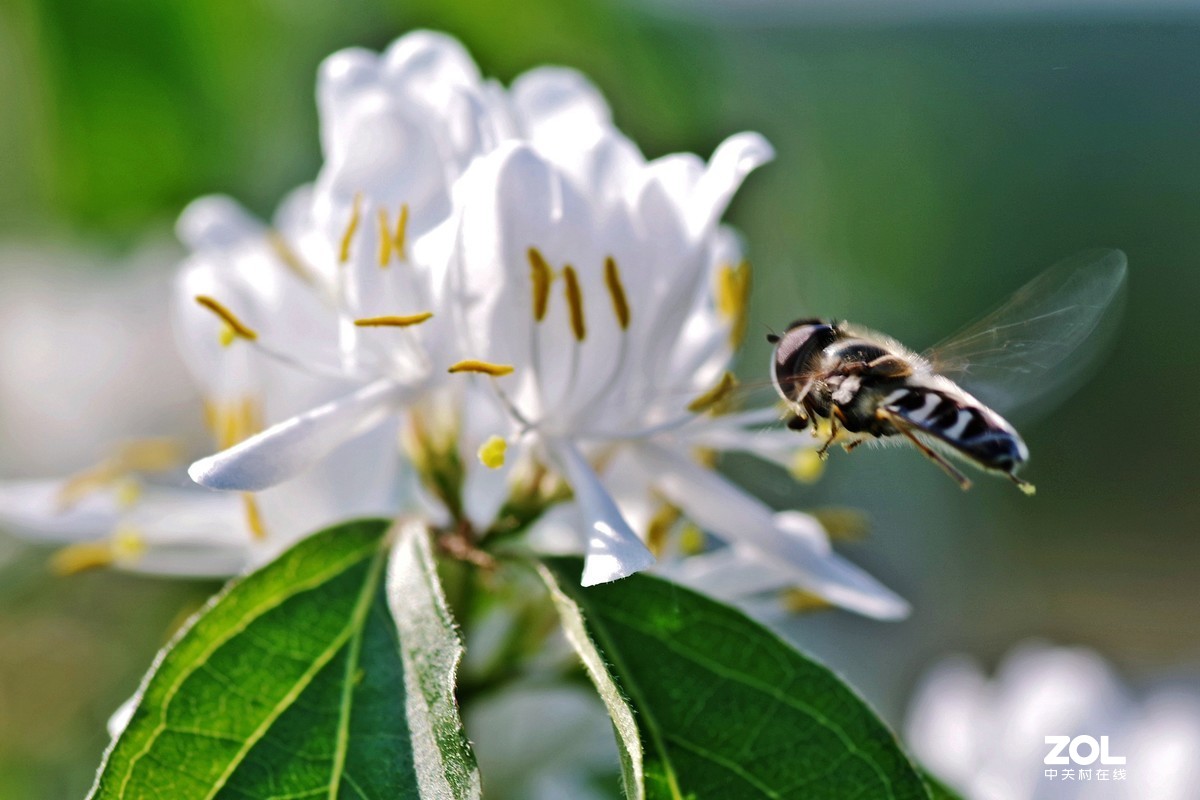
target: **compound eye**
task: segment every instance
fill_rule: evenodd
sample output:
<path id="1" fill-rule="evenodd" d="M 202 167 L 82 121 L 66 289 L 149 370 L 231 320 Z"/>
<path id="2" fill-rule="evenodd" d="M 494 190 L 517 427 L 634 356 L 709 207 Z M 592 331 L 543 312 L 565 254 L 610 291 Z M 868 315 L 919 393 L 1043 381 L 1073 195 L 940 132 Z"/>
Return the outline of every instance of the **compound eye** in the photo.
<path id="1" fill-rule="evenodd" d="M 793 362 L 792 366 L 798 368 L 802 366 L 799 362 L 805 362 L 814 354 L 831 344 L 836 337 L 835 329 L 832 325 L 819 321 L 808 323 L 794 324 L 780 337 L 776 346 L 775 361 L 778 366 L 783 366 Z"/>

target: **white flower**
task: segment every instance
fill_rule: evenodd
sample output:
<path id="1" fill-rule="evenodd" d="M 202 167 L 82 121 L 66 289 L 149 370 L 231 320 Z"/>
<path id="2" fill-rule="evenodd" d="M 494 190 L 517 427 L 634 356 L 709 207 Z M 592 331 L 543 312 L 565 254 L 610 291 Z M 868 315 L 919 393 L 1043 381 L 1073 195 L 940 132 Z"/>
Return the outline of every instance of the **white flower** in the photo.
<path id="1" fill-rule="evenodd" d="M 908 711 L 905 737 L 919 761 L 969 800 L 1069 800 L 1073 798 L 1183 800 L 1194 797 L 1200 782 L 1200 693 L 1193 687 L 1166 686 L 1142 693 L 1128 689 L 1104 660 L 1090 650 L 1028 643 L 1011 652 L 990 681 L 978 666 L 966 658 L 950 658 L 930 670 L 920 682 Z M 1079 764 L 1049 766 L 1042 762 L 1050 750 L 1046 736 L 1108 738 L 1110 755 L 1127 759 L 1120 767 L 1093 762 L 1089 779 L 1081 780 Z M 1126 770 L 1123 780 L 1114 779 L 1115 769 Z M 1054 778 L 1045 776 L 1046 769 L 1058 770 Z M 1062 778 L 1069 768 L 1074 778 Z"/>
<path id="2" fill-rule="evenodd" d="M 757 592 L 799 585 L 829 601 L 878 617 L 902 616 L 905 603 L 833 553 L 818 522 L 798 512 L 779 515 L 696 460 L 693 452 L 740 449 L 777 459 L 782 431 L 750 433 L 754 427 L 779 416 L 773 409 L 725 416 L 707 415 L 731 386 L 727 366 L 744 331 L 749 274 L 735 237 L 719 220 L 745 175 L 772 156 L 771 147 L 755 133 L 727 139 L 707 165 L 692 154 L 647 161 L 614 127 L 604 99 L 575 72 L 542 68 L 519 78 L 508 91 L 482 80 L 456 41 L 422 32 L 401 39 L 382 56 L 352 50 L 332 56 L 323 67 L 319 92 L 326 163 L 313 187 L 296 193 L 280 210 L 272 253 L 262 247 L 231 270 L 184 283 L 184 302 L 197 298 L 225 321 L 227 342 L 259 366 L 269 361 L 324 379 L 328 398 L 192 466 L 190 473 L 202 486 L 243 492 L 267 489 L 305 473 L 343 444 L 401 416 L 411 458 L 448 511 L 485 531 L 505 496 L 508 476 L 460 454 L 478 451 L 489 467 L 518 465 L 517 476 L 548 465 L 569 487 L 586 536 L 584 585 L 614 580 L 652 565 L 654 557 L 626 517 L 649 500 L 664 501 L 732 546 L 722 557 L 761 574 Z M 286 279 L 308 290 L 309 299 L 282 302 L 275 283 Z M 614 474 L 632 480 L 632 488 L 612 492 Z M 449 378 L 445 372 L 484 373 L 484 379 Z M 384 453 L 380 469 L 399 455 Z"/>
<path id="3" fill-rule="evenodd" d="M 603 135 L 565 167 L 526 144 L 508 144 L 476 162 L 456 188 L 458 211 L 448 298 L 463 352 L 514 368 L 513 375 L 488 381 L 510 422 L 504 434 L 514 445 L 553 465 L 571 486 L 587 540 L 584 585 L 614 580 L 649 566 L 654 560 L 626 516 L 647 497 L 662 498 L 733 547 L 712 559 L 729 559 L 761 573 L 755 592 L 799 585 L 836 604 L 884 618 L 903 615 L 905 603 L 836 555 L 816 520 L 795 512 L 779 515 L 693 457 L 695 450 L 777 450 L 778 437 L 752 432 L 753 426 L 779 417 L 774 409 L 714 417 L 705 413 L 729 384 L 726 371 L 744 324 L 745 267 L 735 237 L 718 221 L 745 175 L 772 156 L 770 146 L 757 134 L 738 134 L 722 144 L 707 165 L 693 156 L 677 155 L 647 163 L 622 137 Z"/>
<path id="4" fill-rule="evenodd" d="M 608 111 L 585 80 L 569 70 L 541 69 L 522 76 L 507 93 L 493 82 L 484 82 L 460 44 L 446 36 L 420 31 L 401 38 L 381 56 L 354 49 L 332 55 L 322 66 L 318 89 L 326 163 L 313 186 L 299 190 L 281 206 L 272 240 L 273 251 L 248 260 L 203 294 L 219 304 L 209 306 L 252 333 L 235 344 L 342 384 L 343 396 L 297 415 L 239 446 L 196 464 L 191 475 L 205 487 L 254 491 L 276 485 L 306 471 L 342 442 L 415 405 L 438 405 L 447 367 L 459 360 L 443 294 L 448 242 L 443 226 L 451 216 L 453 185 L 472 161 L 512 136 L 551 144 L 568 133 L 577 143 L 596 138 L 608 124 Z M 311 297 L 298 308 L 279 309 L 248 274 L 279 273 L 280 261 L 307 283 Z M 325 347 L 297 350 L 297 342 L 320 340 Z M 182 293 L 189 304 L 196 286 L 184 285 Z"/>

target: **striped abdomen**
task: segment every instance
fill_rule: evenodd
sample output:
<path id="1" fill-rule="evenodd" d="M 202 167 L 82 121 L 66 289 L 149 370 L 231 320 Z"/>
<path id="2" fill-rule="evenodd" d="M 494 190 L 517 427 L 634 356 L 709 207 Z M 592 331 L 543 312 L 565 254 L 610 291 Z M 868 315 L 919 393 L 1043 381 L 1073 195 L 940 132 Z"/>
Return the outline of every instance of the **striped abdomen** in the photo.
<path id="1" fill-rule="evenodd" d="M 947 386 L 936 388 L 912 384 L 893 390 L 883 399 L 881 406 L 919 431 L 937 439 L 983 467 L 1011 474 L 1028 460 L 1028 451 L 1020 436 L 1006 420 L 946 380 Z"/>

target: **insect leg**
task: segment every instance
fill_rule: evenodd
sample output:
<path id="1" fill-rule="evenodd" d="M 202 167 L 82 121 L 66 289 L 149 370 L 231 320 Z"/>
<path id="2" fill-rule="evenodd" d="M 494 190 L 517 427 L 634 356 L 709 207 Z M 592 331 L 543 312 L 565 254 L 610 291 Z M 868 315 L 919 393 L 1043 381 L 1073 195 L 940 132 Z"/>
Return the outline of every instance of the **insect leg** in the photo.
<path id="1" fill-rule="evenodd" d="M 830 416 L 831 430 L 829 436 L 817 453 L 819 457 L 823 460 L 827 458 L 829 449 L 839 433 L 838 423 L 841 415 L 839 411 L 835 405 L 833 412 Z"/>
<path id="2" fill-rule="evenodd" d="M 943 469 L 951 478 L 955 480 L 964 491 L 971 487 L 971 481 L 961 472 L 941 455 L 918 439 L 914 434 L 911 426 L 903 418 L 880 407 L 876 412 L 877 416 L 888 419 L 898 431 L 906 437 L 924 455 Z"/>

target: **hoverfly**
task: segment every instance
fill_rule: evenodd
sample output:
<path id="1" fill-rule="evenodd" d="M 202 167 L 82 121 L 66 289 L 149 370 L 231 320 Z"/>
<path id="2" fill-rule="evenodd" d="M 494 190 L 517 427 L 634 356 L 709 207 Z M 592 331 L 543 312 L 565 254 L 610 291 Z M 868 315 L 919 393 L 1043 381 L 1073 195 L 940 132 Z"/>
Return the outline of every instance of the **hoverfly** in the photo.
<path id="1" fill-rule="evenodd" d="M 1118 250 L 1083 253 L 1058 264 L 1027 284 L 996 310 L 920 355 L 891 338 L 861 327 L 826 319 L 802 319 L 792 323 L 781 335 L 773 335 L 772 382 L 790 410 L 789 427 L 827 437 L 820 452 L 823 457 L 836 440 L 849 451 L 865 441 L 908 441 L 967 489 L 972 483 L 945 456 L 952 456 L 987 471 L 1005 475 L 1026 493 L 1033 494 L 1034 486 L 1016 475 L 1030 455 L 1018 431 L 997 411 L 1030 404 L 1062 389 L 1087 368 L 1104 337 L 1096 335 L 1107 311 L 1123 291 L 1127 258 Z M 960 387 L 959 380 L 971 387 L 973 394 Z"/>

